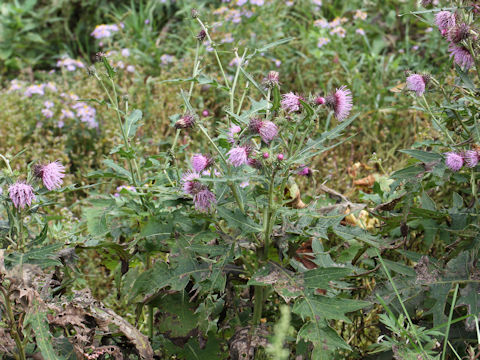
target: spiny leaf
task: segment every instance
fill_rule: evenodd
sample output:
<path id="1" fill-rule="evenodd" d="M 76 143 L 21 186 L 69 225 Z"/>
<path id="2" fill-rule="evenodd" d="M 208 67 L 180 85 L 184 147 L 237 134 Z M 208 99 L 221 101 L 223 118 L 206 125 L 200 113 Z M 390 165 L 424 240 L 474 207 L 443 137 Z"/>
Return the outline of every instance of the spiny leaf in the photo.
<path id="1" fill-rule="evenodd" d="M 63 358 L 56 354 L 52 346 L 53 340 L 53 336 L 49 331 L 47 318 L 45 313 L 36 299 L 33 304 L 27 313 L 24 323 L 24 327 L 30 325 L 32 329 L 36 339 L 36 343 L 40 349 L 42 355 L 45 360 L 57 360 Z"/>

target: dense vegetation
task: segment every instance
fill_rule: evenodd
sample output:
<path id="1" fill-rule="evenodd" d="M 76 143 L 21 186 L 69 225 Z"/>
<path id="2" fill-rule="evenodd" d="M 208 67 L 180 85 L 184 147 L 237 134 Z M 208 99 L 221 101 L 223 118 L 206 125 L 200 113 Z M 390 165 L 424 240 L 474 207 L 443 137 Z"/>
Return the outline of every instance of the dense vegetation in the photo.
<path id="1" fill-rule="evenodd" d="M 164 1 L 66 1 L 8 0 L 0 4 L 0 161 L 0 240 L 0 359 L 469 359 L 480 358 L 479 182 L 480 138 L 479 110 L 480 48 L 478 41 L 480 5 L 475 1 L 396 0 L 382 1 L 298 0 Z"/>

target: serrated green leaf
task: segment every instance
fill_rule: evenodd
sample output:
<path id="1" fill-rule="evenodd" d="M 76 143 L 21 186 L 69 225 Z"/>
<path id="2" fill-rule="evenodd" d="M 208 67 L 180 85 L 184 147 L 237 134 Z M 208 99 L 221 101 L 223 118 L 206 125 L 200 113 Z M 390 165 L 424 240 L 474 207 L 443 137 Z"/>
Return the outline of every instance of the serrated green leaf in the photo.
<path id="1" fill-rule="evenodd" d="M 350 319 L 346 316 L 347 313 L 359 310 L 372 304 L 368 302 L 357 300 L 337 298 L 333 298 L 322 296 L 310 296 L 295 303 L 292 311 L 300 316 L 304 319 L 306 318 L 313 319 L 342 320 L 348 323 L 351 323 Z"/>
<path id="2" fill-rule="evenodd" d="M 413 149 L 405 149 L 403 150 L 399 150 L 399 151 L 408 155 L 414 158 L 426 163 L 436 161 L 441 161 L 443 158 L 440 154 Z"/>
<path id="3" fill-rule="evenodd" d="M 24 322 L 24 327 L 30 325 L 33 331 L 35 337 L 36 343 L 38 346 L 44 359 L 47 360 L 58 360 L 63 358 L 56 354 L 54 350 L 52 345 L 53 341 L 53 337 L 49 330 L 48 322 L 47 318 L 46 313 L 40 306 L 37 300 L 34 300 L 32 305 L 26 315 Z"/>
<path id="4" fill-rule="evenodd" d="M 349 275 L 352 271 L 352 269 L 344 268 L 330 267 L 325 268 L 319 268 L 305 272 L 304 274 L 304 281 L 305 287 L 317 288 L 322 289 L 326 289 L 330 287 L 329 283 L 330 281 L 339 280 Z"/>
<path id="5" fill-rule="evenodd" d="M 238 209 L 234 212 L 229 210 L 224 207 L 218 207 L 217 210 L 220 217 L 226 220 L 229 225 L 230 226 L 235 229 L 239 229 L 243 232 L 248 233 L 258 233 L 262 231 L 262 227 L 254 222 L 254 221 L 243 214 Z"/>
<path id="6" fill-rule="evenodd" d="M 133 137 L 136 133 L 137 130 L 140 125 L 140 123 L 139 123 L 142 118 L 142 111 L 141 111 L 137 109 L 133 111 L 125 118 L 125 133 L 129 139 L 130 138 Z"/>

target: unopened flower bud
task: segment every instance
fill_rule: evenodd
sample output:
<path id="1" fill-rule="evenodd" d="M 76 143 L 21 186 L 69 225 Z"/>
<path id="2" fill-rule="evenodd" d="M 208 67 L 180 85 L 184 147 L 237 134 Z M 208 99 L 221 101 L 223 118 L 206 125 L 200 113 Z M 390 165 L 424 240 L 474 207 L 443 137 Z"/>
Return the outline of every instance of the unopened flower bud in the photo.
<path id="1" fill-rule="evenodd" d="M 191 16 L 193 19 L 197 18 L 199 14 L 197 10 L 198 9 L 193 8 L 191 11 Z"/>
<path id="2" fill-rule="evenodd" d="M 278 160 L 282 161 L 284 159 L 284 155 L 282 154 L 278 154 L 277 157 Z"/>
<path id="3" fill-rule="evenodd" d="M 206 35 L 206 31 L 202 29 L 196 36 L 197 40 L 201 42 L 205 39 L 207 34 Z"/>
<path id="4" fill-rule="evenodd" d="M 269 157 L 269 153 L 268 152 L 264 152 L 262 156 L 263 156 L 264 159 L 268 159 Z"/>
<path id="5" fill-rule="evenodd" d="M 265 79 L 264 78 L 263 84 L 268 88 L 272 88 L 279 85 L 279 73 L 275 71 L 270 71 Z"/>
<path id="6" fill-rule="evenodd" d="M 175 128 L 178 129 L 185 129 L 193 127 L 195 124 L 195 116 L 187 113 L 178 120 L 177 121 L 175 124 Z"/>
<path id="7" fill-rule="evenodd" d="M 325 98 L 320 96 L 319 96 L 315 98 L 315 104 L 317 105 L 321 105 L 325 104 Z"/>

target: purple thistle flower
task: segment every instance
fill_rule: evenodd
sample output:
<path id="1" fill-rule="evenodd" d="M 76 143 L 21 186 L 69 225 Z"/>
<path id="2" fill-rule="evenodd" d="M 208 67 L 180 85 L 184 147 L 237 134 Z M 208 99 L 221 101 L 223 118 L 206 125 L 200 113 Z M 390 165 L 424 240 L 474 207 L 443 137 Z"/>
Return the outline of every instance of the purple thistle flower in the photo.
<path id="1" fill-rule="evenodd" d="M 301 165 L 301 166 L 297 173 L 299 175 L 310 177 L 312 174 L 312 170 L 308 167 L 305 165 Z"/>
<path id="2" fill-rule="evenodd" d="M 32 202 L 36 200 L 36 198 L 33 192 L 33 189 L 31 185 L 21 182 L 17 182 L 9 187 L 9 195 L 16 209 L 20 208 L 24 209 L 26 205 L 30 206 Z"/>
<path id="3" fill-rule="evenodd" d="M 269 143 L 271 141 L 276 137 L 278 133 L 278 129 L 276 125 L 273 122 L 269 121 L 264 121 L 261 126 L 259 130 L 259 133 L 262 139 L 265 143 Z"/>
<path id="4" fill-rule="evenodd" d="M 477 151 L 473 150 L 467 150 L 466 152 L 465 150 L 464 157 L 465 163 L 467 167 L 472 168 L 476 166 L 479 162 L 479 155 Z"/>
<path id="5" fill-rule="evenodd" d="M 38 165 L 34 168 L 34 172 L 35 176 L 41 178 L 44 185 L 49 191 L 60 188 L 63 183 L 63 179 L 65 176 L 65 168 L 59 161 L 55 161 L 46 165 Z"/>
<path id="6" fill-rule="evenodd" d="M 315 104 L 317 105 L 321 105 L 325 104 L 325 98 L 320 96 L 319 96 L 315 98 Z"/>
<path id="7" fill-rule="evenodd" d="M 462 46 L 454 45 L 456 44 L 451 43 L 449 46 L 448 50 L 451 52 L 450 57 L 453 57 L 456 64 L 467 69 L 471 68 L 474 64 L 474 60 L 468 49 Z"/>
<path id="8" fill-rule="evenodd" d="M 201 172 L 208 167 L 213 163 L 213 161 L 210 157 L 197 153 L 199 154 L 194 154 L 191 159 L 192 168 L 197 172 L 199 173 Z"/>
<path id="9" fill-rule="evenodd" d="M 450 12 L 451 11 L 441 11 L 435 15 L 435 22 L 439 29 L 443 36 L 447 31 L 454 26 L 455 26 L 456 22 L 455 14 Z"/>
<path id="10" fill-rule="evenodd" d="M 459 170 L 460 170 L 464 163 L 464 160 L 462 156 L 458 153 L 453 152 L 449 152 L 445 154 L 446 156 L 445 165 L 451 170 L 455 172 Z"/>
<path id="11" fill-rule="evenodd" d="M 465 40 L 469 37 L 470 33 L 470 28 L 467 24 L 463 23 L 457 25 L 453 27 L 448 31 L 447 38 L 451 43 L 453 43 L 457 44 L 464 40 Z"/>
<path id="12" fill-rule="evenodd" d="M 175 128 L 178 129 L 185 129 L 193 127 L 195 124 L 195 116 L 187 113 L 178 120 L 175 124 Z"/>
<path id="13" fill-rule="evenodd" d="M 343 86 L 338 89 L 336 89 L 335 93 L 329 96 L 325 100 L 326 104 L 332 108 L 338 121 L 342 121 L 347 118 L 353 106 L 352 100 L 352 96 L 350 90 L 345 87 L 347 86 Z"/>
<path id="14" fill-rule="evenodd" d="M 251 118 L 249 122 L 249 130 L 254 133 L 259 133 L 260 129 L 263 125 L 263 121 L 259 118 Z"/>
<path id="15" fill-rule="evenodd" d="M 263 84 L 268 88 L 272 88 L 279 85 L 279 73 L 275 71 L 270 71 L 267 76 L 263 81 Z"/>
<path id="16" fill-rule="evenodd" d="M 411 90 L 416 92 L 417 96 L 422 96 L 425 91 L 426 84 L 425 80 L 423 76 L 418 74 L 412 74 L 406 79 L 407 87 L 407 89 Z"/>
<path id="17" fill-rule="evenodd" d="M 282 109 L 288 113 L 296 112 L 300 111 L 301 107 L 301 102 L 300 104 L 301 97 L 297 95 L 292 92 L 285 94 L 282 95 L 281 105 Z"/>
<path id="18" fill-rule="evenodd" d="M 228 161 L 231 164 L 235 167 L 239 167 L 240 166 L 248 163 L 248 151 L 246 147 L 238 146 L 233 148 L 226 154 L 229 156 Z"/>
<path id="19" fill-rule="evenodd" d="M 201 212 L 208 212 L 211 208 L 216 202 L 216 198 L 214 194 L 207 188 L 205 187 L 202 189 L 194 195 L 194 197 L 193 202 L 194 200 L 196 210 L 200 211 Z"/>
<path id="20" fill-rule="evenodd" d="M 256 169 L 261 169 L 262 167 L 262 163 L 258 160 L 254 158 L 248 158 L 248 165 Z"/>
<path id="21" fill-rule="evenodd" d="M 181 181 L 183 184 L 183 190 L 186 194 L 193 195 L 199 191 L 197 191 L 201 186 L 201 184 L 197 181 L 200 177 L 199 173 L 188 171 L 182 177 Z"/>
<path id="22" fill-rule="evenodd" d="M 241 130 L 240 126 L 236 125 L 234 125 L 229 129 L 228 136 L 228 141 L 233 144 L 235 141 L 235 134 L 236 134 L 242 131 Z"/>

